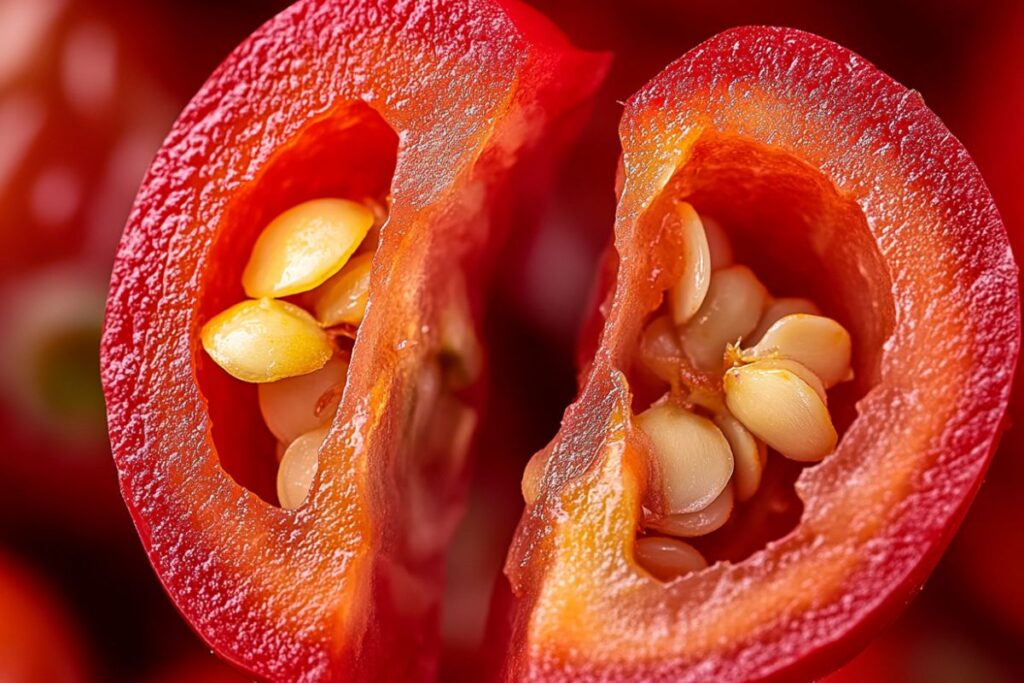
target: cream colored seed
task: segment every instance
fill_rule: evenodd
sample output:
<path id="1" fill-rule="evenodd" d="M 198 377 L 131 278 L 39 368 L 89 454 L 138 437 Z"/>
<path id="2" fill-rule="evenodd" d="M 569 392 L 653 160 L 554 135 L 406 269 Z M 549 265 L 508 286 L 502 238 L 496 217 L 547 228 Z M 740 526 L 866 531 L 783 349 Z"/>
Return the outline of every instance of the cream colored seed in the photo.
<path id="1" fill-rule="evenodd" d="M 307 497 L 318 467 L 318 453 L 328 433 L 329 428 L 325 427 L 300 436 L 288 446 L 280 463 L 277 478 L 277 493 L 281 506 L 286 509 L 295 509 L 302 505 Z"/>
<path id="2" fill-rule="evenodd" d="M 669 316 L 664 315 L 656 318 L 646 327 L 641 337 L 639 356 L 642 363 L 653 374 L 667 383 L 674 384 L 679 381 L 679 368 L 682 356 L 677 330 Z"/>
<path id="3" fill-rule="evenodd" d="M 820 378 L 826 389 L 850 377 L 851 341 L 849 333 L 835 320 L 821 316 L 801 314 L 792 314 L 783 317 L 771 326 L 757 344 L 742 353 L 743 360 L 748 362 L 756 359 L 778 357 L 795 360 L 808 368 Z"/>
<path id="4" fill-rule="evenodd" d="M 333 347 L 327 335 L 306 311 L 290 303 L 265 298 L 244 301 L 222 312 L 206 323 L 201 332 L 201 340 L 204 348 L 214 361 L 230 374 L 240 380 L 255 383 L 273 382 L 286 378 L 310 373 L 323 367 L 333 354 Z"/>
<path id="5" fill-rule="evenodd" d="M 374 214 L 361 203 L 340 199 L 317 199 L 300 204 L 282 213 L 265 228 L 258 238 L 242 277 L 243 288 L 249 297 L 285 297 L 314 289 L 340 270 L 359 246 L 374 222 Z"/>
<path id="6" fill-rule="evenodd" d="M 652 536 L 638 539 L 634 547 L 634 556 L 637 563 L 647 571 L 660 580 L 667 581 L 706 568 L 707 562 L 700 552 L 688 543 L 672 538 Z"/>
<path id="7" fill-rule="evenodd" d="M 790 368 L 780 367 L 779 363 L 794 363 L 790 361 L 762 361 L 730 369 L 725 375 L 724 384 L 727 405 L 731 413 L 750 431 L 784 456 L 797 461 L 819 461 L 834 449 L 838 438 L 826 405 L 817 392 Z"/>
<path id="8" fill-rule="evenodd" d="M 344 385 L 348 364 L 339 356 L 335 355 L 321 368 L 311 373 L 258 386 L 258 397 L 261 413 L 269 429 L 279 441 L 288 444 L 303 434 L 328 424 L 334 416 L 341 396 L 340 387 Z"/>
<path id="9" fill-rule="evenodd" d="M 675 514 L 694 512 L 706 507 L 719 496 L 728 484 L 734 469 L 732 452 L 723 434 L 710 420 L 692 413 L 680 406 L 672 404 L 664 404 L 649 409 L 637 417 L 637 423 L 652 441 L 653 451 L 660 473 L 666 513 Z"/>
<path id="10" fill-rule="evenodd" d="M 712 271 L 719 270 L 732 265 L 734 261 L 733 249 L 725 230 L 717 220 L 706 216 L 700 216 L 704 228 L 709 247 L 711 267 Z"/>
<path id="11" fill-rule="evenodd" d="M 730 484 L 707 508 L 691 513 L 669 515 L 651 522 L 648 527 L 668 535 L 679 537 L 697 537 L 709 534 L 721 528 L 729 519 L 734 506 L 734 495 L 733 488 Z"/>
<path id="12" fill-rule="evenodd" d="M 733 478 L 736 498 L 742 502 L 750 499 L 758 491 L 766 462 L 767 454 L 765 444 L 759 441 L 736 419 L 728 413 L 723 413 L 715 417 L 716 425 L 720 428 L 731 446 L 735 464 Z"/>
<path id="13" fill-rule="evenodd" d="M 317 319 L 323 327 L 330 327 L 343 324 L 357 326 L 362 322 L 368 299 L 370 276 L 373 253 L 359 255 L 351 259 L 342 270 L 325 283 L 314 293 L 315 299 L 314 311 Z"/>
<path id="14" fill-rule="evenodd" d="M 540 493 L 540 481 L 546 466 L 547 462 L 550 457 L 550 452 L 546 449 L 534 454 L 527 463 L 521 482 L 521 489 L 524 500 L 527 505 L 533 505 Z"/>
<path id="15" fill-rule="evenodd" d="M 688 322 L 699 309 L 707 294 L 711 275 L 711 261 L 708 241 L 700 218 L 692 206 L 686 202 L 678 202 L 675 206 L 676 219 L 680 222 L 684 260 L 683 275 L 669 291 L 669 309 L 676 325 L 682 325 Z"/>
<path id="16" fill-rule="evenodd" d="M 779 320 L 788 315 L 798 314 L 821 315 L 819 307 L 808 299 L 798 298 L 778 298 L 770 301 L 765 308 L 757 327 L 746 339 L 747 345 L 753 345 L 760 341 L 769 328 Z"/>
<path id="17" fill-rule="evenodd" d="M 791 373 L 800 379 L 812 389 L 824 405 L 828 406 L 828 400 L 826 390 L 820 378 L 808 368 L 797 361 L 789 359 L 772 358 L 756 361 L 761 370 L 777 370 Z"/>
<path id="18" fill-rule="evenodd" d="M 768 295 L 766 289 L 749 268 L 742 266 L 733 266 L 713 272 L 707 297 L 697 314 L 681 331 L 683 347 L 693 362 L 700 368 L 709 372 L 721 372 L 726 346 L 749 334 L 756 326 Z"/>

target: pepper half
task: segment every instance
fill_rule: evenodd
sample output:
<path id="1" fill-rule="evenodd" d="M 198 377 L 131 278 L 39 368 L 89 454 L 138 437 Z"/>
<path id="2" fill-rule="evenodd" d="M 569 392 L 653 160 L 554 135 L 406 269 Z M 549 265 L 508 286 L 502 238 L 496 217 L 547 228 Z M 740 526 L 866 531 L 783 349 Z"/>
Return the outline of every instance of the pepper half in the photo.
<path id="1" fill-rule="evenodd" d="M 717 35 L 676 61 L 628 101 L 620 128 L 623 152 L 614 245 L 583 342 L 579 399 L 567 409 L 559 435 L 531 463 L 523 482 L 528 504 L 505 565 L 511 587 L 504 680 L 623 680 L 726 681 L 811 680 L 854 654 L 921 586 L 957 527 L 980 484 L 1001 429 L 1021 337 L 1017 272 L 1000 216 L 978 171 L 962 146 L 917 95 L 843 47 L 796 30 L 747 26 Z M 828 404 L 841 436 L 834 451 L 814 466 L 789 463 L 792 521 L 779 529 L 758 529 L 756 494 L 730 545 L 709 548 L 710 567 L 696 560 L 678 576 L 659 579 L 640 562 L 637 535 L 649 513 L 650 490 L 668 475 L 652 464 L 649 424 L 637 420 L 636 357 L 649 321 L 673 285 L 698 259 L 684 257 L 689 239 L 670 215 L 682 202 L 714 217 L 724 227 L 738 262 L 750 267 L 777 293 L 811 299 L 851 335 L 853 381 L 837 387 Z M 784 481 L 761 483 L 787 501 Z M 774 377 L 805 386 L 776 368 Z"/>
<path id="2" fill-rule="evenodd" d="M 605 70 L 606 57 L 577 51 L 544 19 L 519 3 L 476 0 L 466 3 L 376 3 L 368 0 L 309 2 L 292 6 L 248 38 L 211 77 L 178 120 L 143 183 L 117 256 L 107 309 L 101 360 L 112 444 L 123 493 L 153 565 L 179 610 L 214 650 L 254 676 L 275 680 L 419 680 L 436 670 L 442 554 L 458 514 L 465 481 L 464 429 L 455 434 L 433 432 L 429 411 L 438 403 L 438 372 L 445 391 L 472 406 L 479 367 L 473 340 L 487 266 L 501 235 L 532 197 L 520 194 L 541 180 L 573 121 Z M 253 251 L 258 231 L 284 211 L 325 197 L 328 209 L 359 218 L 366 212 L 333 198 L 387 208 L 371 266 L 349 280 L 370 288 L 358 309 L 358 334 L 344 324 L 329 332 L 332 339 L 350 335 L 343 395 L 319 453 L 315 476 L 285 510 L 273 504 L 274 439 L 260 419 L 256 387 L 230 375 L 202 351 L 199 331 L 249 292 L 264 287 L 280 253 L 269 253 L 253 271 L 245 268 L 249 252 L 296 246 L 276 233 Z M 244 332 L 266 313 L 321 343 L 301 300 L 260 299 L 242 307 Z M 338 305 L 342 319 L 353 311 L 347 298 Z"/>

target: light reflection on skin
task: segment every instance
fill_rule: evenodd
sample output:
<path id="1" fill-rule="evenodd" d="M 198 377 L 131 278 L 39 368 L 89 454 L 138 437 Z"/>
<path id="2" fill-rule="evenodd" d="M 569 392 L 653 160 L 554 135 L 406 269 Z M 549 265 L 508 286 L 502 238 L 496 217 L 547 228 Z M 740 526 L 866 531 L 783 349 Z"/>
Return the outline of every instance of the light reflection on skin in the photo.
<path id="1" fill-rule="evenodd" d="M 93 22 L 87 22 L 72 28 L 64 44 L 61 59 L 61 78 L 63 90 L 69 102 L 78 110 L 93 115 L 99 115 L 112 105 L 117 86 L 118 52 L 115 36 L 109 27 Z"/>
<path id="2" fill-rule="evenodd" d="M 0 138 L 0 206 L 3 206 L 4 195 L 8 184 L 42 130 L 45 119 L 46 109 L 41 97 L 28 93 L 16 93 L 0 99 L 0 131 L 4 131 Z"/>

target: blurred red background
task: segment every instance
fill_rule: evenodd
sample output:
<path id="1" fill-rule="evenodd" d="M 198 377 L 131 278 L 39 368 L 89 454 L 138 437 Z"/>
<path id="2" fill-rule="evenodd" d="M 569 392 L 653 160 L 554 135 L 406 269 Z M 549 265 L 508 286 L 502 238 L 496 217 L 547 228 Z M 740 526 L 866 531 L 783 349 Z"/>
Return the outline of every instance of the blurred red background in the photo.
<path id="1" fill-rule="evenodd" d="M 228 681 L 241 679 L 216 660 L 182 622 L 150 571 L 119 497 L 105 436 L 97 356 L 104 293 L 114 250 L 141 176 L 179 109 L 230 49 L 287 2 L 260 0 L 238 3 L 106 0 L 0 0 L 0 375 L 0 423 L 7 437 L 0 463 L 0 681 Z M 539 231 L 512 244 L 486 326 L 492 361 L 492 402 L 483 429 L 467 516 L 450 554 L 450 586 L 443 626 L 448 646 L 443 669 L 445 680 L 472 677 L 491 590 L 521 508 L 519 481 L 525 460 L 551 438 L 574 391 L 573 345 L 596 260 L 608 237 L 613 216 L 619 103 L 673 59 L 720 29 L 747 23 L 789 25 L 818 33 L 852 48 L 922 95 L 975 156 L 1000 206 L 1017 252 L 1024 248 L 1024 199 L 1018 165 L 1024 148 L 1024 5 L 1014 2 L 892 0 L 851 3 L 808 0 L 686 2 L 663 0 L 533 0 L 581 46 L 614 52 L 616 61 L 580 142 L 565 165 Z M 1024 495 L 1024 437 L 1011 427 L 971 515 L 937 572 L 906 614 L 830 681 L 1024 681 Z M 1017 390 L 1010 416 L 1024 418 L 1024 401 Z"/>

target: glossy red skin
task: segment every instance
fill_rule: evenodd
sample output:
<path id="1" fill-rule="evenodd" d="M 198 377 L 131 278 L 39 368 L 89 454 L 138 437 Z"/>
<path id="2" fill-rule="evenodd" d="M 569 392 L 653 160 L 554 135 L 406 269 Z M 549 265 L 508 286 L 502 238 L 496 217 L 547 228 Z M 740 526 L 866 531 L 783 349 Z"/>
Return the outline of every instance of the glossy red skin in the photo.
<path id="1" fill-rule="evenodd" d="M 109 299 L 101 359 L 111 438 L 123 494 L 154 567 L 179 610 L 213 649 L 255 677 L 284 681 L 426 679 L 436 669 L 438 600 L 443 548 L 459 506 L 457 481 L 430 492 L 435 509 L 413 512 L 406 494 L 417 471 L 401 462 L 405 415 L 416 385 L 416 372 L 439 346 L 439 318 L 465 269 L 473 290 L 490 228 L 487 214 L 502 194 L 525 160 L 542 161 L 555 146 L 532 148 L 546 134 L 557 134 L 564 119 L 594 89 L 604 69 L 605 58 L 574 51 L 552 26 L 524 6 L 481 0 L 464 3 L 378 3 L 367 0 L 318 2 L 298 2 L 247 39 L 213 75 L 180 117 L 143 183 L 118 254 Z M 280 210 L 312 196 L 390 190 L 393 204 L 374 262 L 368 311 L 352 356 L 346 388 L 307 506 L 292 512 L 271 506 L 226 473 L 227 468 L 259 491 L 265 482 L 245 470 L 256 427 L 254 395 L 211 366 L 198 346 L 198 329 L 206 319 L 242 296 L 238 277 L 258 228 Z M 389 188 L 386 126 L 399 136 L 397 163 Z M 410 549 L 412 521 L 429 524 L 426 549 Z M 342 151 L 327 143 L 346 140 Z"/>
<path id="2" fill-rule="evenodd" d="M 87 656 L 77 629 L 56 598 L 25 569 L 4 556 L 0 556 L 0 649 L 0 680 L 15 683 L 84 683 L 93 680 Z"/>
<path id="3" fill-rule="evenodd" d="M 506 566 L 513 592 L 504 680 L 599 680 L 732 681 L 811 680 L 849 658 L 916 593 L 948 543 L 979 486 L 999 434 L 1021 340 L 1017 272 L 1002 223 L 988 190 L 968 154 L 921 99 L 861 58 L 822 38 L 790 29 L 747 27 L 720 34 L 683 56 L 628 101 L 621 129 L 624 162 L 615 238 L 618 270 L 608 297 L 595 353 L 582 372 L 580 398 L 568 409 L 541 481 L 541 497 L 524 515 Z M 631 551 L 646 480 L 644 448 L 630 417 L 631 397 L 625 378 L 642 323 L 680 267 L 663 245 L 675 238 L 654 212 L 670 179 L 674 191 L 741 232 L 732 235 L 741 257 L 761 274 L 818 299 L 854 333 L 859 415 L 847 429 L 835 454 L 801 474 L 796 488 L 804 502 L 803 518 L 793 531 L 743 561 L 720 564 L 667 585 L 654 581 L 633 562 Z"/>

